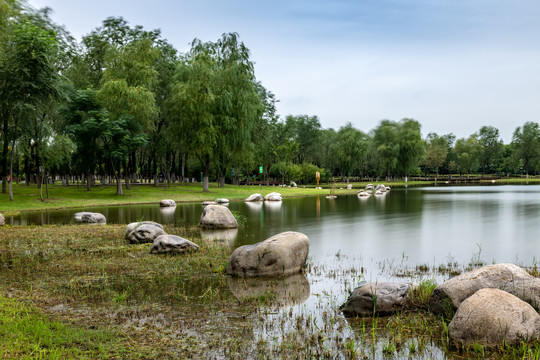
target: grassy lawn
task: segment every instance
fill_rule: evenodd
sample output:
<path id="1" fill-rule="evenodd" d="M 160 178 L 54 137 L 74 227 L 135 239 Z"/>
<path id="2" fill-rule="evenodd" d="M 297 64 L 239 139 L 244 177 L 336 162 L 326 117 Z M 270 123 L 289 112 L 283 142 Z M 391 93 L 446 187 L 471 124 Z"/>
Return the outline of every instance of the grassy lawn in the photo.
<path id="1" fill-rule="evenodd" d="M 105 185 L 95 186 L 88 192 L 84 186 L 75 186 L 49 185 L 49 198 L 42 202 L 40 198 L 40 190 L 34 185 L 27 186 L 14 184 L 14 201 L 10 202 L 8 194 L 0 193 L 0 213 L 7 214 L 23 211 L 46 209 L 54 209 L 111 205 L 157 203 L 163 199 L 172 199 L 178 202 L 199 202 L 221 198 L 226 198 L 230 200 L 242 200 L 254 193 L 260 193 L 265 195 L 271 192 L 280 192 L 284 198 L 290 197 L 327 195 L 333 186 L 337 195 L 356 194 L 358 190 L 365 187 L 369 182 L 351 182 L 353 189 L 347 190 L 347 183 L 321 184 L 322 189 L 315 189 L 315 185 L 300 186 L 296 188 L 284 188 L 272 186 L 239 186 L 227 185 L 223 188 L 218 187 L 216 183 L 210 183 L 210 190 L 207 194 L 202 192 L 202 184 L 174 184 L 169 187 L 163 186 L 156 187 L 152 185 L 133 185 L 129 191 L 124 188 L 124 195 L 116 195 L 116 185 Z M 496 180 L 495 184 L 531 184 L 540 183 L 540 177 L 530 177 L 528 180 L 524 178 L 512 178 Z M 402 181 L 396 181 L 390 182 L 378 181 L 392 187 L 433 185 L 435 181 L 410 181 L 406 183 Z M 491 184 L 492 180 L 486 180 L 485 183 Z M 45 188 L 43 192 L 45 198 Z"/>

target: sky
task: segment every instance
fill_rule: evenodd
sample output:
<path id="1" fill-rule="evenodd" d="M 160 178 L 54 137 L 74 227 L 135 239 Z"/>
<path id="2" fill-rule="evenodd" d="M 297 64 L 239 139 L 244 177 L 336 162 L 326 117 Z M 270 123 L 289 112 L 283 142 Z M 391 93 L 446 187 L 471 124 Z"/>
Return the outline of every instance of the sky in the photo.
<path id="1" fill-rule="evenodd" d="M 540 122 L 540 0 L 286 0 L 263 1 L 241 0 L 91 0 L 28 0 L 36 8 L 49 7 L 53 9 L 52 20 L 66 27 L 78 41 L 110 16 L 121 16 L 132 25 L 141 25 L 146 29 L 161 29 L 162 35 L 181 52 L 189 52 L 191 40 L 216 41 L 223 33 L 236 32 L 250 50 L 257 79 L 278 98 L 277 110 L 281 116 L 306 114 L 318 116 L 323 128 L 339 128 L 349 122 L 362 131 L 369 132 L 384 119 L 414 118 L 422 124 L 422 133 L 455 134 L 458 138 L 467 137 L 486 125 L 497 127 L 505 143 L 510 143 L 514 129 L 528 121 Z"/>

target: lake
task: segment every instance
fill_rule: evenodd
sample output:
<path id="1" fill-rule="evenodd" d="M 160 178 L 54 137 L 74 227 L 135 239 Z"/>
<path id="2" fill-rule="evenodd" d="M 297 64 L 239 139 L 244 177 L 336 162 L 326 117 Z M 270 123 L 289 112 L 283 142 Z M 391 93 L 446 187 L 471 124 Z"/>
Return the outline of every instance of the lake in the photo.
<path id="1" fill-rule="evenodd" d="M 244 218 L 245 226 L 240 229 L 218 234 L 217 237 L 226 237 L 233 247 L 257 242 L 283 231 L 298 231 L 306 234 L 310 240 L 310 257 L 314 260 L 323 262 L 338 255 L 360 258 L 365 262 L 392 261 L 406 261 L 410 264 L 433 264 L 450 261 L 464 262 L 480 257 L 486 262 L 510 262 L 527 265 L 532 264 L 539 249 L 538 235 L 540 231 L 540 185 L 507 185 L 497 186 L 423 187 L 397 188 L 382 196 L 363 198 L 355 196 L 340 196 L 332 201 L 322 196 L 287 199 L 280 203 L 259 203 L 231 202 L 229 208 Z M 80 211 L 90 211 L 104 213 L 109 223 L 126 223 L 143 220 L 190 225 L 198 224 L 202 208 L 199 203 L 181 204 L 172 209 L 160 209 L 156 204 L 33 212 L 26 212 L 16 216 L 6 218 L 6 222 L 15 225 L 65 224 L 73 222 L 73 213 Z M 211 232 L 203 233 L 203 237 L 217 236 Z"/>

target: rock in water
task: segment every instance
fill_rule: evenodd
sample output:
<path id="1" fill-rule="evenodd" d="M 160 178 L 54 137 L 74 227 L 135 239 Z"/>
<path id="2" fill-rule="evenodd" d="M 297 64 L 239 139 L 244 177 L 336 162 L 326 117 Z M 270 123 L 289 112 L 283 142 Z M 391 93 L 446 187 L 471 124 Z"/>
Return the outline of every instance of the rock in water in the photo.
<path id="1" fill-rule="evenodd" d="M 209 205 L 215 205 L 219 204 L 215 201 L 203 201 L 202 204 L 203 207 L 205 207 Z"/>
<path id="2" fill-rule="evenodd" d="M 229 200 L 225 198 L 219 198 L 214 201 L 218 204 L 228 204 L 229 202 Z"/>
<path id="3" fill-rule="evenodd" d="M 261 194 L 257 193 L 250 195 L 249 197 L 244 200 L 247 202 L 263 201 L 264 200 Z"/>
<path id="4" fill-rule="evenodd" d="M 198 245 L 188 240 L 178 236 L 174 235 L 161 235 L 156 238 L 153 243 L 150 249 L 150 253 L 155 254 L 178 253 L 182 253 L 192 251 L 197 251 L 200 249 Z"/>
<path id="5" fill-rule="evenodd" d="M 104 215 L 100 213 L 85 212 L 75 213 L 74 216 L 75 220 L 85 223 L 105 224 L 106 223 L 106 219 Z"/>
<path id="6" fill-rule="evenodd" d="M 219 229 L 238 228 L 238 223 L 231 211 L 227 207 L 219 205 L 207 205 L 203 210 L 200 220 L 200 224 L 203 228 L 212 229 Z"/>
<path id="7" fill-rule="evenodd" d="M 285 232 L 276 235 L 268 239 L 253 245 L 247 245 L 239 247 L 232 253 L 226 270 L 227 274 L 240 277 L 252 277 L 263 276 L 267 277 L 282 276 L 286 276 L 300 272 L 306 261 L 309 250 L 309 240 L 307 236 L 298 232 Z"/>
<path id="8" fill-rule="evenodd" d="M 341 310 L 348 315 L 370 316 L 379 315 L 389 315 L 405 308 L 410 288 L 410 285 L 406 283 L 391 283 L 387 282 L 375 283 L 371 282 L 363 285 L 355 289 L 346 302 L 341 306 Z"/>
<path id="9" fill-rule="evenodd" d="M 127 237 L 130 243 L 134 244 L 145 243 L 153 243 L 157 237 L 163 235 L 167 235 L 165 231 L 161 228 L 152 224 L 142 224 L 129 233 Z"/>
<path id="10" fill-rule="evenodd" d="M 434 290 L 430 300 L 430 310 L 434 313 L 440 315 L 444 315 L 449 318 L 464 300 L 475 293 L 479 290 L 485 288 L 495 288 L 503 290 L 516 296 L 536 308 L 540 306 L 540 279 L 534 277 L 529 274 L 523 269 L 515 265 L 506 263 L 485 266 L 470 272 L 464 273 L 441 284 Z"/>
<path id="11" fill-rule="evenodd" d="M 152 225 L 157 227 L 161 229 L 162 230 L 164 230 L 162 225 L 156 222 L 150 221 L 144 221 L 140 222 L 135 222 L 131 223 L 126 226 L 125 236 L 125 239 L 129 239 L 129 234 L 138 227 L 142 225 Z"/>
<path id="12" fill-rule="evenodd" d="M 267 194 L 264 198 L 265 201 L 282 201 L 282 197 L 280 193 L 274 192 Z"/>
<path id="13" fill-rule="evenodd" d="M 480 290 L 462 302 L 448 328 L 449 336 L 455 341 L 461 344 L 468 345 L 475 343 L 479 343 L 490 346 L 503 344 L 503 340 L 507 345 L 517 345 L 522 341 L 530 341 L 538 338 L 540 327 L 540 316 L 532 306 L 513 295 L 498 289 L 486 288 Z"/>
<path id="14" fill-rule="evenodd" d="M 164 199 L 166 200 L 161 200 L 159 204 L 160 207 L 175 207 L 176 205 L 175 201 L 170 199 Z"/>

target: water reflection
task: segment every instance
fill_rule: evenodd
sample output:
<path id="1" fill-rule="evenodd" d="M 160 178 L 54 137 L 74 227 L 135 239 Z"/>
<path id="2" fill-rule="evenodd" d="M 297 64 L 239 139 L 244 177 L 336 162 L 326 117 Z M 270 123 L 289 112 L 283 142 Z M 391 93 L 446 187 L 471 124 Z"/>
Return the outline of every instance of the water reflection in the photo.
<path id="1" fill-rule="evenodd" d="M 226 243 L 232 245 L 235 241 L 238 235 L 238 229 L 234 228 L 235 229 L 230 229 L 208 230 L 201 230 L 201 238 L 205 241 L 214 241 Z"/>
<path id="2" fill-rule="evenodd" d="M 263 207 L 263 202 L 261 201 L 257 201 L 259 202 L 245 202 L 245 205 L 246 207 L 250 212 L 257 213 L 261 211 Z"/>
<path id="3" fill-rule="evenodd" d="M 176 208 L 176 206 L 172 206 L 174 207 L 160 207 L 160 209 L 161 219 L 166 223 L 174 223 Z"/>
<path id="4" fill-rule="evenodd" d="M 306 277 L 302 274 L 298 274 L 283 278 L 271 279 L 249 278 L 228 278 L 229 287 L 234 296 L 240 301 L 253 300 L 263 300 L 268 304 L 279 307 L 288 306 L 302 303 L 308 299 L 310 294 L 310 286 Z"/>

